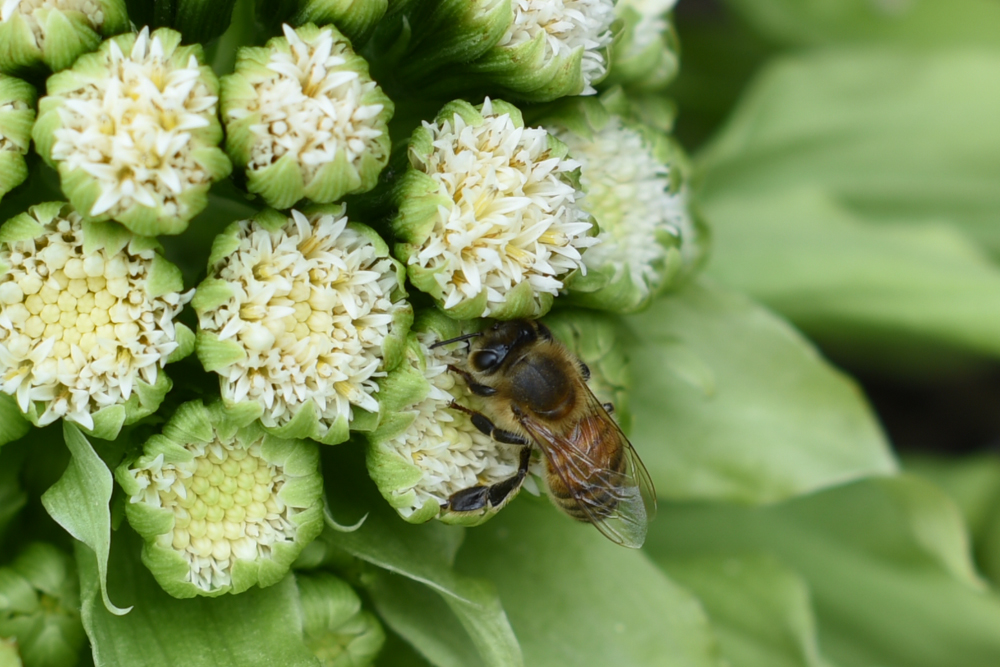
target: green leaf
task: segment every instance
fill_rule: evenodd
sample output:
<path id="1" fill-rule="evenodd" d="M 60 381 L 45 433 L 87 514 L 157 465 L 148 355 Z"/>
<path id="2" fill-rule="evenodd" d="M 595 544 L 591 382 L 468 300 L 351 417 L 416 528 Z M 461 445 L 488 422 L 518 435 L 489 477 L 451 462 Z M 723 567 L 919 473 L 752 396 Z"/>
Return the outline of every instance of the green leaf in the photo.
<path id="1" fill-rule="evenodd" d="M 77 545 L 77 557 L 80 565 L 82 613 L 84 625 L 93 647 L 95 666 L 127 665 L 131 667 L 189 667 L 316 666 L 318 662 L 303 642 L 298 593 L 293 575 L 275 585 L 262 589 L 255 587 L 242 594 L 209 598 L 175 599 L 163 591 L 139 559 L 141 540 L 126 526 L 115 533 L 108 586 L 115 597 L 134 605 L 133 612 L 124 616 L 114 616 L 101 604 L 99 590 L 103 576 L 92 551 Z"/>
<path id="2" fill-rule="evenodd" d="M 419 526 L 406 523 L 390 508 L 364 473 L 365 468 L 358 442 L 337 449 L 345 451 L 328 454 L 325 470 L 330 508 L 335 519 L 342 522 L 352 522 L 360 504 L 369 515 L 361 527 L 349 533 L 327 533 L 332 544 L 351 555 L 387 571 L 425 585 L 440 595 L 465 629 L 486 665 L 514 666 L 523 664 L 518 642 L 511 628 L 494 585 L 486 579 L 476 579 L 460 575 L 452 569 L 455 553 L 462 541 L 463 529 L 434 522 Z M 369 591 L 377 607 L 384 602 L 376 595 L 385 589 L 375 586 Z M 387 617 L 387 623 L 403 636 L 407 636 L 401 627 L 393 625 Z M 331 461 L 341 461 L 340 465 L 330 465 Z"/>
<path id="3" fill-rule="evenodd" d="M 1000 269 L 954 227 L 939 223 L 870 225 L 822 191 L 811 189 L 785 189 L 756 194 L 717 195 L 706 201 L 703 208 L 715 231 L 713 261 L 708 272 L 725 285 L 747 292 L 784 315 L 830 352 L 860 365 L 912 372 L 954 367 L 955 355 L 983 354 L 1000 357 Z"/>
<path id="4" fill-rule="evenodd" d="M 32 425 L 25 417 L 18 407 L 14 398 L 6 394 L 0 393 L 0 446 L 18 439 L 26 434 Z"/>
<path id="5" fill-rule="evenodd" d="M 9 522 L 17 515 L 27 502 L 27 495 L 22 487 L 20 480 L 22 466 L 26 453 L 26 448 L 15 446 L 0 450 L 0 545 Z"/>
<path id="6" fill-rule="evenodd" d="M 995 213 L 1000 207 L 1000 124 L 996 120 L 1000 111 L 1000 50 L 962 50 L 921 53 L 867 49 L 843 49 L 783 59 L 767 67 L 745 95 L 724 130 L 702 157 L 705 202 L 721 197 L 758 195 L 814 187 L 822 189 L 859 216 L 872 222 L 947 222 L 958 226 L 995 256 L 1000 256 L 1000 230 Z"/>
<path id="7" fill-rule="evenodd" d="M 956 502 L 961 511 L 972 536 L 976 560 L 983 574 L 996 585 L 1000 585 L 1000 458 L 994 453 L 986 453 L 956 459 L 925 456 L 906 458 L 906 468 L 934 482 Z"/>
<path id="8" fill-rule="evenodd" d="M 102 599 L 108 611 L 116 615 L 127 614 L 131 608 L 120 608 L 111 603 L 106 584 L 111 536 L 111 520 L 110 503 L 113 486 L 112 472 L 94 450 L 90 443 L 75 425 L 63 420 L 63 435 L 65 443 L 72 457 L 62 477 L 41 496 L 42 503 L 49 515 L 71 535 L 91 549 L 96 557 Z"/>
<path id="9" fill-rule="evenodd" d="M 442 597 L 436 594 L 429 588 L 405 577 L 382 571 L 372 576 L 366 584 L 366 588 L 379 614 L 385 622 L 404 638 L 432 664 L 438 667 L 473 667 L 484 663 L 470 637 Z"/>
<path id="10" fill-rule="evenodd" d="M 640 551 L 624 549 L 603 538 L 592 526 L 580 524 L 559 513 L 545 498 L 537 499 L 523 495 L 485 525 L 469 530 L 458 560 L 460 571 L 496 582 L 505 609 L 517 634 L 528 665 L 612 665 L 619 667 L 666 665 L 677 667 L 719 665 L 707 619 L 697 600 L 657 570 Z"/>
<path id="11" fill-rule="evenodd" d="M 722 654 L 730 664 L 742 667 L 825 667 L 829 664 L 821 657 L 817 642 L 817 630 L 807 585 L 798 574 L 779 563 L 772 556 L 747 556 L 705 557 L 665 561 L 665 568 L 674 579 L 694 593 L 707 611 Z"/>
<path id="12" fill-rule="evenodd" d="M 874 417 L 854 383 L 824 361 L 807 341 L 780 319 L 746 299 L 702 282 L 655 302 L 646 312 L 625 318 L 634 340 L 629 348 L 633 376 L 631 441 L 652 475 L 661 499 L 720 499 L 747 502 L 772 502 L 865 475 L 891 473 L 896 465 Z"/>
<path id="13" fill-rule="evenodd" d="M 958 509 L 939 489 L 917 477 L 902 476 L 862 481 L 767 508 L 702 505 L 662 507 L 647 541 L 647 550 L 670 572 L 670 563 L 679 558 L 716 558 L 758 553 L 769 554 L 799 573 L 810 587 L 819 628 L 819 645 L 841 667 L 937 667 L 951 665 L 991 667 L 1000 663 L 1000 599 L 977 581 L 969 561 L 967 540 Z"/>
<path id="14" fill-rule="evenodd" d="M 747 20 L 762 34 L 778 42 L 792 45 L 815 46 L 839 43 L 879 43 L 932 48 L 943 46 L 1000 45 L 1000 7 L 993 0 L 921 0 L 915 1 L 829 0 L 727 0 L 727 4 Z"/>

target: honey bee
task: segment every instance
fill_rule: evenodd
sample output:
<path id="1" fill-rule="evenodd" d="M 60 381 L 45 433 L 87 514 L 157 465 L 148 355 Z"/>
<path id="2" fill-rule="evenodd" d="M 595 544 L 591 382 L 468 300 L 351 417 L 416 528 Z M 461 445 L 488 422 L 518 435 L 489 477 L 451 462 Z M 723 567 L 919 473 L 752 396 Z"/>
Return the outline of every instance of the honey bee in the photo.
<path id="1" fill-rule="evenodd" d="M 474 486 L 451 495 L 446 506 L 455 512 L 502 506 L 520 487 L 527 475 L 532 445 L 540 448 L 546 463 L 546 480 L 552 502 L 570 517 L 592 524 L 615 544 L 638 549 L 644 542 L 647 524 L 656 510 L 655 492 L 648 473 L 625 435 L 610 415 L 611 404 L 602 404 L 588 388 L 589 369 L 553 337 L 546 325 L 528 319 L 496 323 L 491 329 L 435 343 L 434 347 L 471 339 L 465 369 L 451 364 L 449 369 L 463 378 L 472 394 L 483 397 L 490 416 L 453 402 L 451 407 L 469 414 L 474 427 L 501 443 L 524 446 L 517 475 L 490 486 Z"/>

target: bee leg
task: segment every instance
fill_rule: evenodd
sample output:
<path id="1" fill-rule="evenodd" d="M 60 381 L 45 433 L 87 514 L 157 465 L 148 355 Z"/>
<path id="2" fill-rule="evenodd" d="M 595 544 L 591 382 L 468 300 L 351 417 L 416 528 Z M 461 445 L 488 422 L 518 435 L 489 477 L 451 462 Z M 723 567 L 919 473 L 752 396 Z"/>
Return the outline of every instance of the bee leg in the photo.
<path id="1" fill-rule="evenodd" d="M 530 461 L 531 447 L 526 447 L 522 450 L 518 470 L 515 475 L 490 486 L 481 485 L 458 491 L 449 497 L 446 507 L 453 511 L 462 512 L 475 511 L 488 506 L 498 508 L 505 504 L 521 486 L 527 474 Z"/>
<path id="2" fill-rule="evenodd" d="M 591 372 L 587 364 L 582 361 L 578 360 L 579 368 L 580 372 L 583 377 L 584 381 L 588 381 L 591 376 Z"/>
<path id="3" fill-rule="evenodd" d="M 602 406 L 605 410 L 609 416 L 614 414 L 615 409 L 613 404 L 609 402 L 605 403 L 603 403 Z"/>
<path id="4" fill-rule="evenodd" d="M 452 401 L 450 407 L 470 415 L 471 421 L 474 426 L 483 433 L 490 436 L 499 443 L 526 446 L 532 444 L 529 440 L 519 434 L 497 428 L 485 415 L 461 405 L 456 402 Z"/>
<path id="5" fill-rule="evenodd" d="M 495 389 L 479 383 L 475 381 L 471 374 L 464 370 L 454 365 L 449 365 L 448 369 L 457 374 L 464 379 L 470 391 L 474 394 L 480 396 L 491 396 L 497 393 Z"/>

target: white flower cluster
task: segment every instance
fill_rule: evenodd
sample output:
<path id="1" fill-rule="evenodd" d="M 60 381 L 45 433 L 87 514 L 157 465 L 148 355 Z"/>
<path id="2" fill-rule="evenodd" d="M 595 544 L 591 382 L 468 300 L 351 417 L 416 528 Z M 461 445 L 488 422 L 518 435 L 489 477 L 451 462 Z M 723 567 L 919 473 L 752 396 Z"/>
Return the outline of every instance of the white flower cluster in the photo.
<path id="1" fill-rule="evenodd" d="M 432 136 L 434 150 L 415 165 L 438 183 L 438 191 L 453 203 L 440 207 L 431 236 L 408 261 L 435 272 L 434 277 L 445 293 L 443 307 L 449 308 L 486 290 L 488 306 L 481 316 L 490 317 L 492 304 L 503 304 L 507 292 L 526 279 L 536 293 L 557 294 L 563 285 L 561 277 L 583 266 L 581 251 L 598 241 L 588 235 L 593 223 L 577 202 L 584 194 L 568 182 L 567 175 L 580 166 L 576 161 L 551 155 L 548 134 L 543 128 L 517 128 L 509 114 L 495 115 L 488 97 L 481 112 L 486 122 L 471 127 L 457 113 L 451 121 L 423 124 Z"/>
<path id="2" fill-rule="evenodd" d="M 57 11 L 86 18 L 91 27 L 98 29 L 104 24 L 104 13 L 100 5 L 93 0 L 5 0 L 0 7 L 0 22 L 7 22 L 16 14 L 21 14 L 32 31 L 36 45 L 40 48 L 44 47 L 46 38 L 44 23 L 51 11 Z"/>
<path id="3" fill-rule="evenodd" d="M 638 131 L 626 127 L 619 118 L 615 118 L 588 140 L 568 131 L 553 128 L 553 133 L 569 146 L 571 154 L 583 165 L 581 180 L 588 193 L 582 205 L 596 216 L 602 228 L 598 238 L 601 242 L 585 254 L 583 263 L 594 269 L 611 264 L 619 272 L 628 270 L 636 285 L 645 291 L 657 287 L 662 280 L 655 267 L 665 258 L 668 249 L 656 238 L 665 232 L 679 238 L 690 232 L 690 222 L 683 196 L 670 193 L 669 166 L 664 164 L 652 154 L 651 148 Z"/>
<path id="4" fill-rule="evenodd" d="M 391 258 L 377 256 L 377 250 L 367 236 L 348 226 L 347 216 L 321 215 L 310 219 L 293 209 L 289 222 L 274 233 L 243 220 L 237 233 L 238 248 L 212 269 L 213 276 L 229 282 L 236 294 L 219 308 L 200 314 L 200 328 L 216 334 L 221 341 L 234 340 L 246 351 L 246 359 L 221 369 L 223 398 L 230 402 L 255 401 L 266 407 L 261 422 L 268 427 L 282 426 L 294 417 L 301 405 L 312 401 L 322 424 L 329 426 L 340 416 L 352 419 L 351 404 L 376 413 L 379 405 L 372 395 L 377 389 L 382 345 L 392 326 L 394 315 L 405 303 L 391 303 L 390 295 L 398 282 Z"/>
<path id="5" fill-rule="evenodd" d="M 341 150 L 345 153 L 348 163 L 358 166 L 362 156 L 371 151 L 381 154 L 381 148 L 373 141 L 383 134 L 379 115 L 385 106 L 381 104 L 364 105 L 359 102 L 363 96 L 376 88 L 376 83 L 369 80 L 363 81 L 357 71 L 347 67 L 344 54 L 350 50 L 347 41 L 334 39 L 331 29 L 325 29 L 311 42 L 304 41 L 290 26 L 284 25 L 284 34 L 291 49 L 291 55 L 280 52 L 273 53 L 267 66 L 275 76 L 253 83 L 259 99 L 252 108 L 240 107 L 230 110 L 227 115 L 233 121 L 257 112 L 261 114 L 261 122 L 250 127 L 257 139 L 251 151 L 250 169 L 261 169 L 269 166 L 286 154 L 292 154 L 304 169 L 304 180 L 308 183 L 318 168 L 333 161 Z"/>
<path id="6" fill-rule="evenodd" d="M 401 434 L 385 442 L 384 446 L 396 452 L 423 472 L 423 476 L 412 488 L 415 493 L 414 506 L 399 508 L 400 515 L 408 517 L 423 506 L 429 498 L 443 506 L 453 493 L 478 485 L 491 485 L 513 476 L 517 471 L 521 447 L 499 444 L 473 426 L 468 415 L 449 408 L 452 401 L 471 407 L 478 407 L 476 399 L 446 366 L 450 364 L 462 365 L 461 347 L 449 346 L 429 349 L 438 339 L 432 334 L 419 334 L 418 338 L 426 363 L 424 374 L 431 386 L 428 394 L 420 403 L 407 409 L 416 415 L 413 423 Z M 410 488 L 399 488 L 396 493 L 407 493 Z"/>
<path id="7" fill-rule="evenodd" d="M 589 95 L 597 93 L 590 83 L 601 80 L 607 71 L 607 62 L 600 51 L 611 44 L 613 37 L 610 27 L 615 17 L 613 0 L 513 0 L 514 22 L 497 45 L 504 47 L 514 47 L 533 40 L 544 31 L 546 44 L 546 59 L 569 56 L 575 49 L 583 48 L 581 71 L 585 85 L 582 94 Z"/>
<path id="8" fill-rule="evenodd" d="M 173 530 L 156 537 L 159 546 L 180 552 L 191 566 L 185 580 L 207 592 L 231 585 L 233 565 L 237 559 L 254 562 L 271 557 L 272 546 L 280 542 L 294 543 L 297 529 L 293 516 L 304 510 L 286 505 L 280 496 L 286 477 L 283 468 L 269 462 L 261 456 L 260 442 L 247 446 L 235 440 L 224 442 L 218 439 L 210 443 L 191 443 L 184 445 L 191 455 L 190 460 L 177 463 L 165 463 L 162 453 L 144 467 L 128 470 L 141 490 L 129 499 L 173 512 Z"/>
<path id="9" fill-rule="evenodd" d="M 57 109 L 63 126 L 54 133 L 52 160 L 64 162 L 69 169 L 82 169 L 100 184 L 101 194 L 88 213 L 97 216 L 108 213 L 113 219 L 136 203 L 161 210 L 164 216 L 189 216 L 181 196 L 190 186 L 208 184 L 214 177 L 192 155 L 201 143 L 193 141 L 190 131 L 208 126 L 216 111 L 217 99 L 202 80 L 197 59 L 192 54 L 184 67 L 173 67 L 165 59 L 164 48 L 158 35 L 150 39 L 148 28 L 142 28 L 128 57 L 124 55 L 115 41 L 108 42 L 108 77 L 88 77 L 77 89 L 61 93 L 67 101 Z"/>
<path id="10" fill-rule="evenodd" d="M 46 224 L 44 234 L 33 239 L 0 243 L 0 264 L 10 267 L 0 279 L 0 390 L 15 396 L 22 411 L 27 412 L 32 401 L 47 404 L 38 425 L 48 424 L 61 417 L 93 429 L 92 414 L 102 408 L 124 403 L 130 398 L 138 381 L 154 384 L 158 374 L 178 345 L 173 319 L 191 298 L 191 293 L 170 292 L 153 298 L 146 283 L 156 254 L 150 249 L 135 251 L 131 244 L 113 254 L 104 249 L 85 252 L 81 216 L 73 211 Z"/>

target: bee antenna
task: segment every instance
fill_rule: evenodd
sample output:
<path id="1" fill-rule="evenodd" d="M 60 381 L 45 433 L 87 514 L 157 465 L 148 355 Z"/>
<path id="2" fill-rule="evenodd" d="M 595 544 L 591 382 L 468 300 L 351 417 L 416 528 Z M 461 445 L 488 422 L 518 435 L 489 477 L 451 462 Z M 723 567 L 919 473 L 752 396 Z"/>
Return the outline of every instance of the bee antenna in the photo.
<path id="1" fill-rule="evenodd" d="M 432 349 L 449 344 L 465 340 L 476 337 L 483 336 L 482 332 L 475 332 L 473 333 L 465 334 L 454 338 L 438 342 L 431 345 L 429 349 Z"/>

